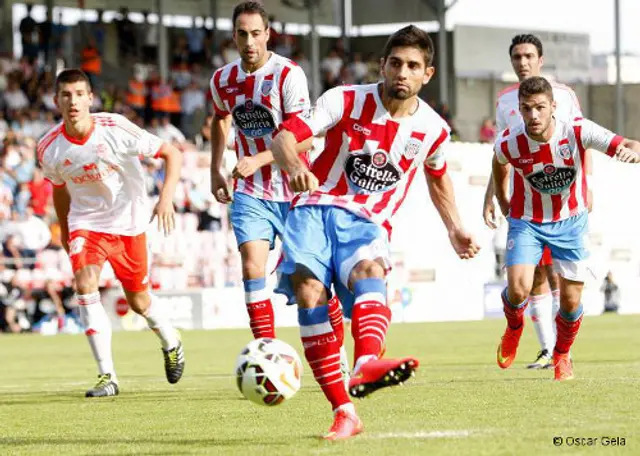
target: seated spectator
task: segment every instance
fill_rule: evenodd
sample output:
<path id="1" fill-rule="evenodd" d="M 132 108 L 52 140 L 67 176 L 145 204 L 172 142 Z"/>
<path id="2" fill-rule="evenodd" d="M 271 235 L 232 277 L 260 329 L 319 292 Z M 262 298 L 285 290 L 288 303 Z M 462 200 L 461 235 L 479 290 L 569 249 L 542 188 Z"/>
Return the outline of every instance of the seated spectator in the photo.
<path id="1" fill-rule="evenodd" d="M 168 116 L 162 116 L 159 118 L 153 118 L 150 131 L 163 140 L 167 142 L 181 144 L 187 141 L 184 135 L 178 128 L 171 124 Z"/>
<path id="2" fill-rule="evenodd" d="M 6 108 L 11 112 L 16 112 L 20 111 L 29 107 L 29 101 L 26 95 L 19 85 L 15 80 L 9 81 L 8 87 L 3 96 Z"/>
<path id="3" fill-rule="evenodd" d="M 31 207 L 32 205 L 34 215 L 41 217 L 46 217 L 49 205 L 52 200 L 53 188 L 50 182 L 44 179 L 44 175 L 41 168 L 36 167 L 33 172 L 33 178 L 29 184 L 29 190 L 31 194 Z"/>
<path id="4" fill-rule="evenodd" d="M 479 134 L 479 141 L 482 143 L 489 143 L 493 144 L 495 140 L 496 132 L 496 128 L 495 124 L 492 119 L 487 118 L 483 122 L 480 129 Z"/>

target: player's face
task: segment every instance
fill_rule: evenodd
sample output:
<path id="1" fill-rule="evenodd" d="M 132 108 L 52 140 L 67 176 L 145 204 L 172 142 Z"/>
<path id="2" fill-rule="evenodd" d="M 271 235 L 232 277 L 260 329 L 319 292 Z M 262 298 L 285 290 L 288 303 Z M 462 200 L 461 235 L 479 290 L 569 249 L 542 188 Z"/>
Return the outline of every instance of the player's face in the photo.
<path id="1" fill-rule="evenodd" d="M 391 51 L 388 57 L 382 60 L 382 68 L 381 72 L 384 79 L 384 86 L 386 95 L 391 98 L 401 100 L 406 100 L 416 95 L 420 90 L 422 86 L 428 83 L 434 72 L 434 67 L 426 65 L 422 50 L 416 47 L 395 47 Z"/>
<path id="2" fill-rule="evenodd" d="M 527 133 L 532 137 L 537 137 L 544 136 L 544 133 L 547 132 L 551 124 L 556 104 L 547 94 L 542 93 L 520 98 L 520 111 L 526 126 Z"/>
<path id="3" fill-rule="evenodd" d="M 267 27 L 260 14 L 242 14 L 237 17 L 233 34 L 234 41 L 243 62 L 250 65 L 254 65 L 261 62 L 267 51 L 267 44 L 269 37 L 269 28 Z"/>
<path id="4" fill-rule="evenodd" d="M 511 62 L 514 71 L 518 77 L 519 81 L 522 81 L 533 76 L 540 76 L 541 70 L 543 63 L 543 57 L 539 56 L 535 45 L 526 43 L 514 46 L 511 53 Z"/>
<path id="5" fill-rule="evenodd" d="M 86 82 L 82 81 L 61 84 L 57 93 L 54 97 L 54 101 L 61 113 L 65 122 L 69 122 L 74 124 L 87 118 L 90 114 L 90 108 L 93 103 L 93 94 L 90 90 Z"/>

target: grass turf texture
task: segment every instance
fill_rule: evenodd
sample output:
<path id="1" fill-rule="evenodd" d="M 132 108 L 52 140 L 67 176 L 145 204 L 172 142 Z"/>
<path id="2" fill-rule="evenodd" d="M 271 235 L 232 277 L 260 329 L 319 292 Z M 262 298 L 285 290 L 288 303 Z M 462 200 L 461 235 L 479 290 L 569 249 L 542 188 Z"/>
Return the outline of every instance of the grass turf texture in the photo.
<path id="1" fill-rule="evenodd" d="M 505 323 L 501 320 L 456 323 L 396 324 L 389 329 L 388 356 L 416 355 L 422 362 L 418 374 L 404 386 L 380 392 L 355 404 L 365 424 L 365 433 L 347 442 L 331 443 L 317 439 L 331 424 L 331 411 L 305 362 L 303 388 L 293 399 L 275 408 L 259 407 L 240 397 L 232 375 L 236 355 L 251 336 L 249 330 L 183 332 L 187 364 L 184 379 L 175 387 L 164 380 L 161 351 L 153 333 L 114 333 L 114 355 L 122 393 L 116 398 L 84 399 L 84 392 L 96 379 L 94 363 L 84 336 L 43 337 L 35 335 L 0 336 L 0 454 L 62 454 L 107 455 L 134 454 L 167 455 L 198 454 L 433 454 L 607 454 L 640 454 L 640 316 L 606 316 L 586 318 L 573 350 L 576 380 L 568 383 L 553 382 L 553 370 L 534 371 L 525 369 L 538 350 L 531 325 L 528 321 L 515 364 L 504 372 L 497 367 L 494 354 Z M 594 446 L 554 447 L 553 436 L 598 438 Z M 278 329 L 278 335 L 301 352 L 297 328 Z M 602 447 L 602 436 L 625 438 L 626 446 Z"/>

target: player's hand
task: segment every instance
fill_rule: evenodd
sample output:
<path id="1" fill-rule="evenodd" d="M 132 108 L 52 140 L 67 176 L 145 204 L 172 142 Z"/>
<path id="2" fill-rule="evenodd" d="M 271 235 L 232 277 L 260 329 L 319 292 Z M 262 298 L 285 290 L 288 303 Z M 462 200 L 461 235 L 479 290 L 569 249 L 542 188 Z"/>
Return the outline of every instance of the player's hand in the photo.
<path id="1" fill-rule="evenodd" d="M 483 215 L 484 221 L 487 226 L 492 229 L 497 229 L 497 224 L 496 209 L 493 198 L 485 199 L 484 204 L 483 211 Z"/>
<path id="2" fill-rule="evenodd" d="M 218 171 L 216 171 L 211 173 L 211 191 L 213 195 L 218 202 L 223 204 L 227 204 L 232 202 L 232 198 L 229 191 L 226 178 Z"/>
<path id="3" fill-rule="evenodd" d="M 461 259 L 470 259 L 476 256 L 480 250 L 480 246 L 475 241 L 472 235 L 461 228 L 454 228 L 449 233 L 449 239 L 455 251 Z"/>
<path id="4" fill-rule="evenodd" d="M 232 176 L 237 179 L 243 179 L 252 175 L 260 168 L 257 157 L 249 156 L 248 157 L 244 157 L 239 160 L 236 165 L 232 172 Z"/>
<path id="5" fill-rule="evenodd" d="M 625 163 L 640 163 L 640 157 L 638 153 L 628 148 L 621 145 L 616 149 L 615 158 L 619 161 Z"/>
<path id="6" fill-rule="evenodd" d="M 316 176 L 309 170 L 305 168 L 297 172 L 290 177 L 290 186 L 294 192 L 303 192 L 307 191 L 311 193 L 316 190 L 319 186 L 319 182 Z"/>
<path id="7" fill-rule="evenodd" d="M 175 213 L 174 206 L 172 201 L 164 201 L 161 199 L 154 208 L 151 218 L 150 223 L 156 216 L 158 220 L 158 231 L 164 231 L 165 236 L 167 236 L 172 232 L 175 227 Z"/>

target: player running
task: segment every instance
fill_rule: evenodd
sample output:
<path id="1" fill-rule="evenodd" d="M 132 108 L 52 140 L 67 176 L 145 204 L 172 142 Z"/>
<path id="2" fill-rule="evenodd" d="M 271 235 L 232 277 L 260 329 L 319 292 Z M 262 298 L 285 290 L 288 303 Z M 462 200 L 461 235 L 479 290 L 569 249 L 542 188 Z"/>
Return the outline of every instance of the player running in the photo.
<path id="1" fill-rule="evenodd" d="M 211 89 L 215 114 L 211 129 L 212 158 L 211 167 L 211 190 L 217 201 L 224 204 L 231 203 L 231 220 L 241 256 L 246 305 L 254 338 L 275 337 L 274 315 L 271 297 L 272 293 L 266 283 L 266 268 L 269 252 L 274 248 L 276 235 L 281 237 L 293 194 L 286 177 L 274 161 L 270 146 L 282 123 L 296 114 L 308 111 L 310 105 L 307 80 L 303 70 L 290 60 L 267 50 L 270 31 L 267 13 L 260 2 L 248 1 L 236 6 L 233 12 L 233 37 L 241 57 L 216 71 L 211 80 Z M 235 127 L 238 162 L 232 174 L 235 179 L 233 199 L 229 193 L 226 180 L 221 170 L 230 121 Z M 337 300 L 332 300 L 331 305 L 336 331 L 342 333 L 342 317 Z M 301 153 L 309 149 L 312 143 L 311 138 L 297 147 Z"/>
<path id="2" fill-rule="evenodd" d="M 57 75 L 55 101 L 64 121 L 48 132 L 38 143 L 37 155 L 46 177 L 54 185 L 53 200 L 61 228 L 62 243 L 72 262 L 78 308 L 99 372 L 98 381 L 94 387 L 86 392 L 86 397 L 114 396 L 119 394 L 119 383 L 114 367 L 111 348 L 112 331 L 109 318 L 100 301 L 99 278 L 105 261 L 109 262 L 122 285 L 129 305 L 133 311 L 144 317 L 161 342 L 167 380 L 171 383 L 179 382 L 184 369 L 184 353 L 179 334 L 172 326 L 164 308 L 149 291 L 146 232 L 151 217 L 158 217 L 158 228 L 169 234 L 175 226 L 172 200 L 181 169 L 181 154 L 177 149 L 138 127 L 120 115 L 104 113 L 90 114 L 93 96 L 88 76 L 79 69 L 68 69 Z M 140 157 L 158 157 L 166 160 L 166 175 L 159 200 L 152 212 L 148 200 Z"/>
<path id="3" fill-rule="evenodd" d="M 535 361 L 526 367 L 531 368 L 550 368 L 552 364 L 552 351 L 555 344 L 555 326 L 554 319 L 559 307 L 559 279 L 553 268 L 550 252 L 545 247 L 540 263 L 536 269 L 530 299 L 531 318 L 540 344 L 540 349 Z M 514 37 L 509 48 L 509 53 L 513 69 L 520 82 L 508 87 L 499 94 L 496 106 L 496 125 L 499 133 L 506 129 L 515 127 L 522 122 L 518 99 L 518 86 L 526 79 L 533 76 L 540 76 L 544 60 L 542 43 L 536 35 L 522 34 Z M 551 82 L 557 107 L 555 117 L 568 120 L 583 116 L 578 100 L 572 89 L 562 84 Z M 486 191 L 483 212 L 485 223 L 492 229 L 496 229 L 493 180 L 490 179 Z M 591 175 L 591 159 L 588 151 L 585 166 L 586 175 Z M 589 189 L 588 200 L 591 205 L 591 195 Z"/>
<path id="4" fill-rule="evenodd" d="M 496 142 L 493 163 L 494 188 L 503 213 L 508 217 L 509 226 L 506 261 L 509 286 L 501 293 L 508 325 L 497 350 L 497 363 L 502 368 L 508 368 L 515 358 L 524 323 L 524 315 L 534 278 L 534 271 L 545 247 L 550 249 L 555 271 L 560 275 L 560 309 L 556 317 L 557 336 L 553 354 L 556 381 L 574 379 L 569 352 L 581 324 L 583 313 L 581 298 L 584 281 L 591 272 L 589 268 L 587 183 L 585 169 L 585 150 L 591 148 L 628 163 L 640 163 L 640 143 L 618 136 L 589 120 L 578 117 L 568 121 L 555 117 L 556 104 L 552 86 L 545 78 L 533 76 L 520 83 L 518 94 L 523 122 L 513 128 L 506 129 Z M 509 198 L 509 171 L 507 164 L 513 168 L 513 192 Z"/>
<path id="5" fill-rule="evenodd" d="M 461 224 L 443 151 L 449 139 L 449 127 L 417 94 L 433 75 L 433 45 L 427 33 L 414 26 L 408 26 L 393 34 L 387 42 L 381 63 L 384 82 L 377 84 L 338 87 L 325 93 L 311 112 L 288 120 L 272 146 L 277 163 L 289 173 L 292 190 L 302 193 L 293 200 L 284 235 L 283 287 L 288 284 L 287 292 L 297 300 L 301 335 L 305 356 L 334 412 L 334 423 L 324 438 L 328 440 L 345 439 L 362 432 L 363 426 L 343 385 L 338 360 L 340 347 L 329 323 L 328 296 L 333 284 L 343 303 L 353 302 L 351 330 L 355 341 L 355 365 L 348 392 L 354 397 L 364 397 L 381 388 L 398 384 L 408 379 L 418 366 L 416 358 L 380 359 L 392 313 L 386 305 L 385 276 L 390 264 L 388 241 L 391 231 L 391 218 L 401 205 L 413 180 L 419 171 L 424 171 L 432 200 L 443 220 L 453 247 L 461 258 L 472 258 L 480 249 Z M 315 135 L 326 133 L 325 147 L 309 170 L 297 155 L 295 145 Z"/>

